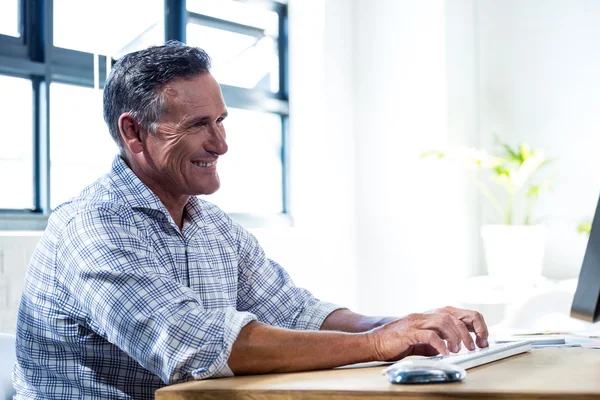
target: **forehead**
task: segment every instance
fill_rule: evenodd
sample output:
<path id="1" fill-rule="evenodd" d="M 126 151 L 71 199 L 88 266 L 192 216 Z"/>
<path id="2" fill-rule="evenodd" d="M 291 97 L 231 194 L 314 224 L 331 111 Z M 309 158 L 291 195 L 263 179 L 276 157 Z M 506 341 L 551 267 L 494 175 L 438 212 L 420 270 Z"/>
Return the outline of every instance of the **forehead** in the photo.
<path id="1" fill-rule="evenodd" d="M 205 73 L 189 79 L 176 79 L 166 84 L 162 91 L 162 95 L 169 113 L 183 114 L 187 114 L 200 112 L 208 114 L 220 114 L 225 110 L 225 105 L 219 85 L 210 73 Z"/>

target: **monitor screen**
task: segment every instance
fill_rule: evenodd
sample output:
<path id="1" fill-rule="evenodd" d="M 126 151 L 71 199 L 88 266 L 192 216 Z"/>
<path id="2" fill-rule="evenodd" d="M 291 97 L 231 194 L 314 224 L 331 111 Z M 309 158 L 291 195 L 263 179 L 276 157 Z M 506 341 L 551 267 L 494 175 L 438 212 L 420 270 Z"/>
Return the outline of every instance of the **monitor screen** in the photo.
<path id="1" fill-rule="evenodd" d="M 574 297 L 571 310 L 571 316 L 577 318 L 591 322 L 597 322 L 600 318 L 600 219 L 600 201 L 599 201 L 594 218 L 582 266 L 579 277 L 576 291 Z"/>

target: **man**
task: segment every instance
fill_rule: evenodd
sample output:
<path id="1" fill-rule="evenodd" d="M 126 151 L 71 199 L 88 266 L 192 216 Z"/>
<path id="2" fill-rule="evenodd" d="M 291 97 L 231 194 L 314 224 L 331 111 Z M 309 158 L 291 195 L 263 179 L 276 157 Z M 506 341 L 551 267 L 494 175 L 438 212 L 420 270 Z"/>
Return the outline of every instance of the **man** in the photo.
<path id="1" fill-rule="evenodd" d="M 14 379 L 18 399 L 67 399 L 152 398 L 155 390 L 167 384 L 211 377 L 330 368 L 345 364 L 375 360 L 395 360 L 411 354 L 431 355 L 458 351 L 462 342 L 469 349 L 476 348 L 468 331 L 476 332 L 479 347 L 487 346 L 487 327 L 479 313 L 447 307 L 428 314 L 412 314 L 403 318 L 369 318 L 314 298 L 308 291 L 295 287 L 283 268 L 265 256 L 255 238 L 215 206 L 195 196 L 214 193 L 221 184 L 216 170 L 219 157 L 227 152 L 224 126 L 227 111 L 219 86 L 209 71 L 210 59 L 204 51 L 174 42 L 123 56 L 113 68 L 104 88 L 104 115 L 111 135 L 121 150 L 109 172 L 76 197 L 55 209 L 29 267 L 18 317 L 17 352 Z"/>

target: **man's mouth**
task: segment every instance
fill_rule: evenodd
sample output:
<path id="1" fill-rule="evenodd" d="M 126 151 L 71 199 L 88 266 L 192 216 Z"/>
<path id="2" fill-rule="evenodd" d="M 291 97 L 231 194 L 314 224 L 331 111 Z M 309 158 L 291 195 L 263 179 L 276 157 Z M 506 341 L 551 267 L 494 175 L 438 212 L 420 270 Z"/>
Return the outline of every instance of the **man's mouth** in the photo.
<path id="1" fill-rule="evenodd" d="M 211 167 L 215 165 L 217 161 L 215 160 L 216 161 L 210 162 L 192 161 L 193 164 L 199 167 Z"/>

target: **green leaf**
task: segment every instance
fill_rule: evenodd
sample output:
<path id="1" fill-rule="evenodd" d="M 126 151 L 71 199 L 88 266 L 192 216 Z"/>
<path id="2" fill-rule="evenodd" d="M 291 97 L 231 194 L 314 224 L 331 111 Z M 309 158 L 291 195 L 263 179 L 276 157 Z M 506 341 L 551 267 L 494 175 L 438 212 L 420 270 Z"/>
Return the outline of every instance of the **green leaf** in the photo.
<path id="1" fill-rule="evenodd" d="M 520 155 L 521 162 L 524 162 L 532 156 L 532 154 L 529 145 L 525 144 L 527 143 L 523 143 L 519 145 Z"/>
<path id="2" fill-rule="evenodd" d="M 522 187 L 531 179 L 533 175 L 539 168 L 541 164 L 544 160 L 544 155 L 543 150 L 534 154 L 529 153 L 529 155 L 523 162 L 515 173 L 512 181 L 516 188 L 518 189 Z"/>
<path id="3" fill-rule="evenodd" d="M 514 151 L 508 144 L 503 144 L 503 146 L 506 152 L 509 156 L 509 159 L 513 161 L 521 161 L 521 156 Z"/>
<path id="4" fill-rule="evenodd" d="M 528 190 L 526 193 L 526 197 L 537 197 L 541 191 L 542 190 L 542 186 L 540 185 L 530 185 Z"/>
<path id="5" fill-rule="evenodd" d="M 493 169 L 496 173 L 496 174 L 501 176 L 505 176 L 509 177 L 511 175 L 511 171 L 503 166 L 504 165 L 498 165 L 493 168 Z"/>
<path id="6" fill-rule="evenodd" d="M 525 201 L 522 222 L 528 224 L 533 223 L 532 215 L 538 200 L 543 191 L 552 189 L 551 180 L 547 179 L 540 183 L 532 181 L 540 168 L 549 164 L 554 161 L 546 159 L 544 149 L 533 149 L 526 143 L 522 143 L 515 147 L 500 141 L 499 137 L 495 136 L 495 145 L 502 149 L 499 155 L 489 154 L 483 149 L 469 147 L 449 148 L 442 151 L 427 151 L 421 154 L 419 158 L 426 158 L 433 157 L 439 159 L 445 158 L 462 166 L 467 169 L 488 170 L 485 174 L 488 186 L 479 183 L 479 188 L 483 196 L 487 198 L 502 217 L 505 224 L 513 224 L 516 213 L 521 206 L 520 202 Z M 492 185 L 498 185 L 505 193 L 505 198 L 496 198 L 488 188 Z"/>
<path id="7" fill-rule="evenodd" d="M 579 224 L 577 229 L 578 233 L 585 234 L 589 236 L 591 232 L 592 223 L 590 221 L 586 221 Z"/>

